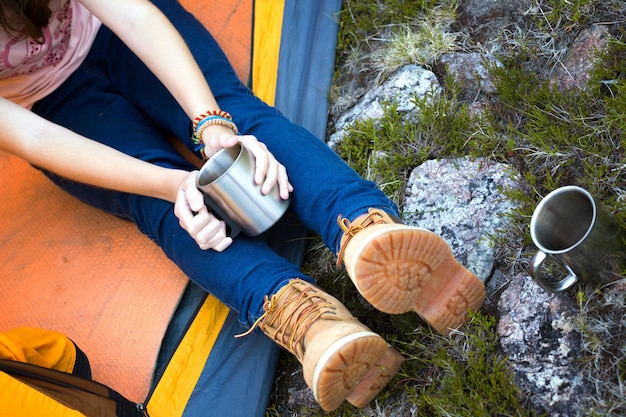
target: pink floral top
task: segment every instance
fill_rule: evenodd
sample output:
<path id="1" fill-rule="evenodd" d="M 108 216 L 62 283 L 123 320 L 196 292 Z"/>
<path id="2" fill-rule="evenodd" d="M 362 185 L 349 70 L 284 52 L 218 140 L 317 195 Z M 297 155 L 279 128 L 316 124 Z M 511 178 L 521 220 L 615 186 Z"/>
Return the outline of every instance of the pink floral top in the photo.
<path id="1" fill-rule="evenodd" d="M 38 100 L 46 96 L 66 80 L 72 72 L 76 70 L 83 61 L 94 40 L 101 23 L 76 0 L 51 0 L 49 4 L 52 11 L 52 16 L 48 27 L 43 30 L 44 42 L 40 44 L 30 39 L 13 40 L 5 33 L 0 30 L 0 95 L 28 109 Z"/>

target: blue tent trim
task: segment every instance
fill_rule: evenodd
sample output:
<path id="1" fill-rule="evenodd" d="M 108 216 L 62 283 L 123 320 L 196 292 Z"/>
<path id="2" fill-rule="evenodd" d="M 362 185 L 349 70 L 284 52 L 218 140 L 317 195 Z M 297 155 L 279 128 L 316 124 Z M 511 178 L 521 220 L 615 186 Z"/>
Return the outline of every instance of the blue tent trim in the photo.
<path id="1" fill-rule="evenodd" d="M 337 16 L 341 9 L 342 4 L 341 0 L 321 0 L 317 1 L 285 0 L 275 97 L 275 107 L 293 122 L 304 127 L 323 141 L 326 136 L 328 98 L 333 76 L 338 28 Z"/>

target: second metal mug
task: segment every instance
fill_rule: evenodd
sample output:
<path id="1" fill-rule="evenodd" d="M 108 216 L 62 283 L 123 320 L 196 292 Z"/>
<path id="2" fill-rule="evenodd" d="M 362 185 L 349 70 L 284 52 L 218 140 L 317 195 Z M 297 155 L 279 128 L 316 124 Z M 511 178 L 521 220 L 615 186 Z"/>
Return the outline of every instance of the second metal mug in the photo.
<path id="1" fill-rule="evenodd" d="M 261 186 L 254 183 L 255 159 L 244 146 L 238 144 L 232 147 L 220 150 L 208 160 L 200 170 L 196 180 L 196 185 L 205 195 L 205 201 L 209 207 L 231 227 L 231 236 L 235 236 L 240 230 L 250 236 L 256 236 L 267 230 L 281 218 L 289 206 L 289 200 L 281 199 L 277 185 L 266 195 L 262 194 Z"/>
<path id="2" fill-rule="evenodd" d="M 584 189 L 576 186 L 565 186 L 551 192 L 538 204 L 531 218 L 530 229 L 532 239 L 538 250 L 530 263 L 530 274 L 541 287 L 548 291 L 557 292 L 568 289 L 579 280 L 599 286 L 621 279 L 626 267 L 626 231 L 616 218 L 609 213 Z M 568 276 L 558 281 L 546 280 L 541 272 L 541 266 L 548 256 L 552 257 L 567 270 Z"/>

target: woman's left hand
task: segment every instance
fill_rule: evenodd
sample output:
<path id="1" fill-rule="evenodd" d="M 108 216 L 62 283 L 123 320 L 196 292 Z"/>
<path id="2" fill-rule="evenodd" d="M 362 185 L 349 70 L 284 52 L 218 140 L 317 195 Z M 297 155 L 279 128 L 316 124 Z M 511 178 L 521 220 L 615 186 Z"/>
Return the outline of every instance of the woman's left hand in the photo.
<path id="1" fill-rule="evenodd" d="M 175 215 L 176 215 L 182 228 L 186 230 L 199 246 L 202 250 L 212 249 L 218 252 L 222 252 L 232 244 L 232 238 L 226 235 L 226 225 L 224 221 L 219 219 L 209 210 L 205 204 L 203 194 L 196 186 L 196 178 L 199 171 L 191 171 L 180 186 L 178 190 L 174 208 Z"/>

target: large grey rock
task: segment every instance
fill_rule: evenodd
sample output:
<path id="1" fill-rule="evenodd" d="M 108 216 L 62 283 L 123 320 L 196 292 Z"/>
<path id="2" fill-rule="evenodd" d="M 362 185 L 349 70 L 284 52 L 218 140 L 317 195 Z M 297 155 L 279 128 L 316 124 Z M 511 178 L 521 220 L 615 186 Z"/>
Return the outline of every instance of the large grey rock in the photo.
<path id="1" fill-rule="evenodd" d="M 510 199 L 505 196 L 502 190 L 508 187 L 516 187 L 516 175 L 509 166 L 484 159 L 472 159 L 467 157 L 450 160 L 431 160 L 414 169 L 411 174 L 405 199 L 403 217 L 407 223 L 433 231 L 443 237 L 451 247 L 454 254 L 464 265 L 484 281 L 492 274 L 495 252 L 494 239 L 505 226 L 507 221 L 506 215 L 514 206 Z"/>
<path id="2" fill-rule="evenodd" d="M 576 308 L 570 295 L 548 293 L 542 289 L 526 274 L 520 274 L 511 279 L 511 283 L 502 293 L 498 303 L 499 320 L 498 332 L 502 349 L 509 360 L 519 386 L 523 392 L 532 393 L 529 399 L 536 410 L 549 413 L 552 417 L 570 417 L 579 415 L 589 407 L 584 403 L 590 399 L 591 386 L 575 363 L 580 359 L 580 335 L 576 330 L 575 316 Z"/>

